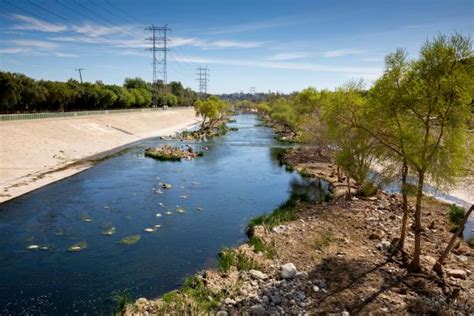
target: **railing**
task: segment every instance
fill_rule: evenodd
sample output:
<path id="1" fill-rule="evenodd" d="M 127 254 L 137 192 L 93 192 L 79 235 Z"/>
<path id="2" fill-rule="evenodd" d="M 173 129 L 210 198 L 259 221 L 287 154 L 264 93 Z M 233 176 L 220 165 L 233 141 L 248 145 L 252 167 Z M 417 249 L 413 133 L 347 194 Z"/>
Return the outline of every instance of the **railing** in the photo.
<path id="1" fill-rule="evenodd" d="M 135 113 L 155 111 L 162 111 L 164 108 L 143 108 L 141 109 L 133 109 L 111 110 L 85 111 L 67 112 L 51 112 L 37 113 L 15 114 L 6 114 L 0 115 L 0 121 L 26 120 L 52 118 L 73 117 L 95 115 L 113 114 L 126 113 Z M 167 109 L 183 109 L 189 107 L 183 106 L 181 107 L 173 107 Z"/>

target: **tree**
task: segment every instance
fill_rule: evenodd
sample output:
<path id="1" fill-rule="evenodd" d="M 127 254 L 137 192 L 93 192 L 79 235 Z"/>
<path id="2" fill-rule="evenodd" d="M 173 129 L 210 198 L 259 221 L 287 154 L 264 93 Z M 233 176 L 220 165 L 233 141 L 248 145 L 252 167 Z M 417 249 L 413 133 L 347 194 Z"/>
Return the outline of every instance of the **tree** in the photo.
<path id="1" fill-rule="evenodd" d="M 282 126 L 284 131 L 286 132 L 290 131 L 294 131 L 296 124 L 296 115 L 291 104 L 287 99 L 283 98 L 279 98 L 275 100 L 275 101 L 271 103 L 271 116 L 273 120 L 281 126 Z"/>
<path id="2" fill-rule="evenodd" d="M 423 229 L 421 221 L 422 213 L 421 205 L 423 194 L 423 187 L 427 176 L 439 185 L 453 183 L 455 179 L 461 175 L 468 151 L 465 145 L 466 134 L 465 119 L 470 114 L 470 103 L 472 99 L 472 79 L 474 75 L 471 70 L 463 65 L 462 60 L 473 56 L 472 45 L 470 39 L 457 34 L 448 38 L 444 36 L 438 36 L 432 41 L 427 41 L 422 47 L 419 60 L 415 61 L 410 68 L 405 79 L 407 100 L 404 104 L 407 114 L 404 118 L 410 121 L 409 131 L 411 135 L 407 160 L 417 177 L 417 186 L 415 216 L 415 242 L 413 259 L 410 265 L 411 270 L 416 271 L 420 270 L 421 234 Z"/>
<path id="3" fill-rule="evenodd" d="M 211 96 L 204 100 L 197 100 L 194 105 L 197 114 L 203 117 L 203 121 L 201 127 L 203 129 L 206 123 L 206 120 L 208 120 L 208 127 L 211 128 L 213 127 L 215 123 L 225 115 L 229 108 L 228 102 L 221 100 L 215 96 Z"/>
<path id="4" fill-rule="evenodd" d="M 377 154 L 378 142 L 368 133 L 364 130 L 357 127 L 364 119 L 362 110 L 367 101 L 362 92 L 363 82 L 349 82 L 335 92 L 331 101 L 326 106 L 324 110 L 323 119 L 327 127 L 326 131 L 328 139 L 330 140 L 335 151 L 335 159 L 336 163 L 347 174 L 347 195 L 350 200 L 351 197 L 351 189 L 350 178 L 354 179 L 360 186 L 367 185 L 368 175 L 371 165 Z"/>

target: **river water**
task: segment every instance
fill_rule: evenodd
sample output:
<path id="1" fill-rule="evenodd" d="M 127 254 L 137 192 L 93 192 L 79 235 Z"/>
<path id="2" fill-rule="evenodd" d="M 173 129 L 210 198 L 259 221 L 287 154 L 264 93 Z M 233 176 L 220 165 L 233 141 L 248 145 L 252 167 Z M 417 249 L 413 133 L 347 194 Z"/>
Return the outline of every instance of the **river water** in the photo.
<path id="1" fill-rule="evenodd" d="M 245 227 L 250 218 L 273 209 L 288 198 L 293 183 L 302 181 L 299 175 L 286 171 L 278 162 L 276 156 L 281 145 L 274 140 L 271 129 L 257 126 L 257 118 L 251 115 L 239 115 L 233 125 L 239 130 L 206 142 L 191 142 L 198 150 L 202 146 L 209 147 L 204 156 L 193 161 L 173 162 L 160 162 L 143 156 L 145 147 L 167 143 L 184 144 L 177 141 L 150 139 L 139 143 L 123 154 L 106 160 L 81 173 L 0 205 L 0 314 L 34 313 L 39 314 L 110 313 L 115 306 L 111 296 L 118 291 L 127 291 L 132 298 L 157 296 L 177 287 L 185 276 L 216 264 L 218 250 L 225 246 L 233 246 L 245 241 Z M 131 235 L 140 235 L 141 239 L 133 245 L 120 245 L 120 239 Z M 88 247 L 78 252 L 67 252 L 68 247 L 79 242 L 85 242 Z M 172 189 L 159 189 L 160 182 L 172 184 Z M 115 226 L 115 234 L 105 237 L 102 232 L 109 231 Z M 143 231 L 155 225 L 162 225 L 151 233 Z M 47 249 L 28 250 L 33 244 Z"/>

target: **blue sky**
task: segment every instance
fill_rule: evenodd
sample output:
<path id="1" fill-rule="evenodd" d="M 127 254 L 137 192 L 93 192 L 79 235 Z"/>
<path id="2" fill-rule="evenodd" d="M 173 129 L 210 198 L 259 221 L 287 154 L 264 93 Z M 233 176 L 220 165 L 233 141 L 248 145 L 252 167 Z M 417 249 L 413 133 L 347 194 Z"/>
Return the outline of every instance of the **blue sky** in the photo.
<path id="1" fill-rule="evenodd" d="M 385 55 L 399 47 L 406 48 L 411 57 L 415 57 L 424 41 L 440 33 L 449 34 L 456 32 L 471 36 L 474 32 L 474 0 L 393 1 L 385 0 L 370 1 L 266 0 L 219 1 L 99 0 L 0 0 L 0 69 L 4 71 L 20 72 L 37 79 L 62 80 L 78 77 L 75 67 L 85 68 L 83 75 L 85 81 L 101 80 L 106 83 L 122 83 L 124 78 L 139 76 L 148 81 L 152 81 L 151 53 L 145 50 L 150 44 L 144 40 L 151 34 L 143 29 L 152 23 L 159 26 L 166 24 L 170 27 L 171 49 L 168 55 L 168 80 L 180 81 L 186 86 L 197 90 L 196 68 L 207 65 L 210 70 L 209 92 L 216 93 L 247 91 L 253 85 L 258 92 L 275 91 L 288 92 L 300 90 L 309 86 L 332 89 L 351 79 L 364 78 L 369 84 L 383 72 Z"/>

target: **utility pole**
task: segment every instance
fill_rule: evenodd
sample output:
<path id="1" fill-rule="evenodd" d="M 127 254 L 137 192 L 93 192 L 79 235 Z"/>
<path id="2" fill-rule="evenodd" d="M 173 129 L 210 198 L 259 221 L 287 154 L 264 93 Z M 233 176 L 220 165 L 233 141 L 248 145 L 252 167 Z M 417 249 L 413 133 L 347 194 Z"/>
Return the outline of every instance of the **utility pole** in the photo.
<path id="1" fill-rule="evenodd" d="M 83 83 L 82 74 L 82 70 L 84 70 L 84 68 L 77 68 L 74 70 L 79 72 L 80 81 L 81 85 Z"/>
<path id="2" fill-rule="evenodd" d="M 167 53 L 170 49 L 169 50 L 168 44 L 170 40 L 167 35 L 167 32 L 171 30 L 167 25 L 161 26 L 156 26 L 152 24 L 151 26 L 144 29 L 152 32 L 152 36 L 146 39 L 147 41 L 151 41 L 152 47 L 147 50 L 152 51 L 153 65 L 153 98 L 152 102 L 154 107 L 158 106 L 157 105 L 157 96 L 158 92 L 157 81 L 158 78 L 157 73 L 157 65 L 160 64 L 162 65 L 161 75 L 162 73 L 162 86 L 163 88 L 162 93 L 166 93 L 167 77 Z M 162 58 L 160 59 L 157 58 L 157 52 L 162 52 L 163 54 Z"/>
<path id="3" fill-rule="evenodd" d="M 205 67 L 201 67 L 197 68 L 197 80 L 199 84 L 199 93 L 201 98 L 205 97 L 207 94 L 207 85 L 209 81 L 209 70 L 206 65 Z"/>

